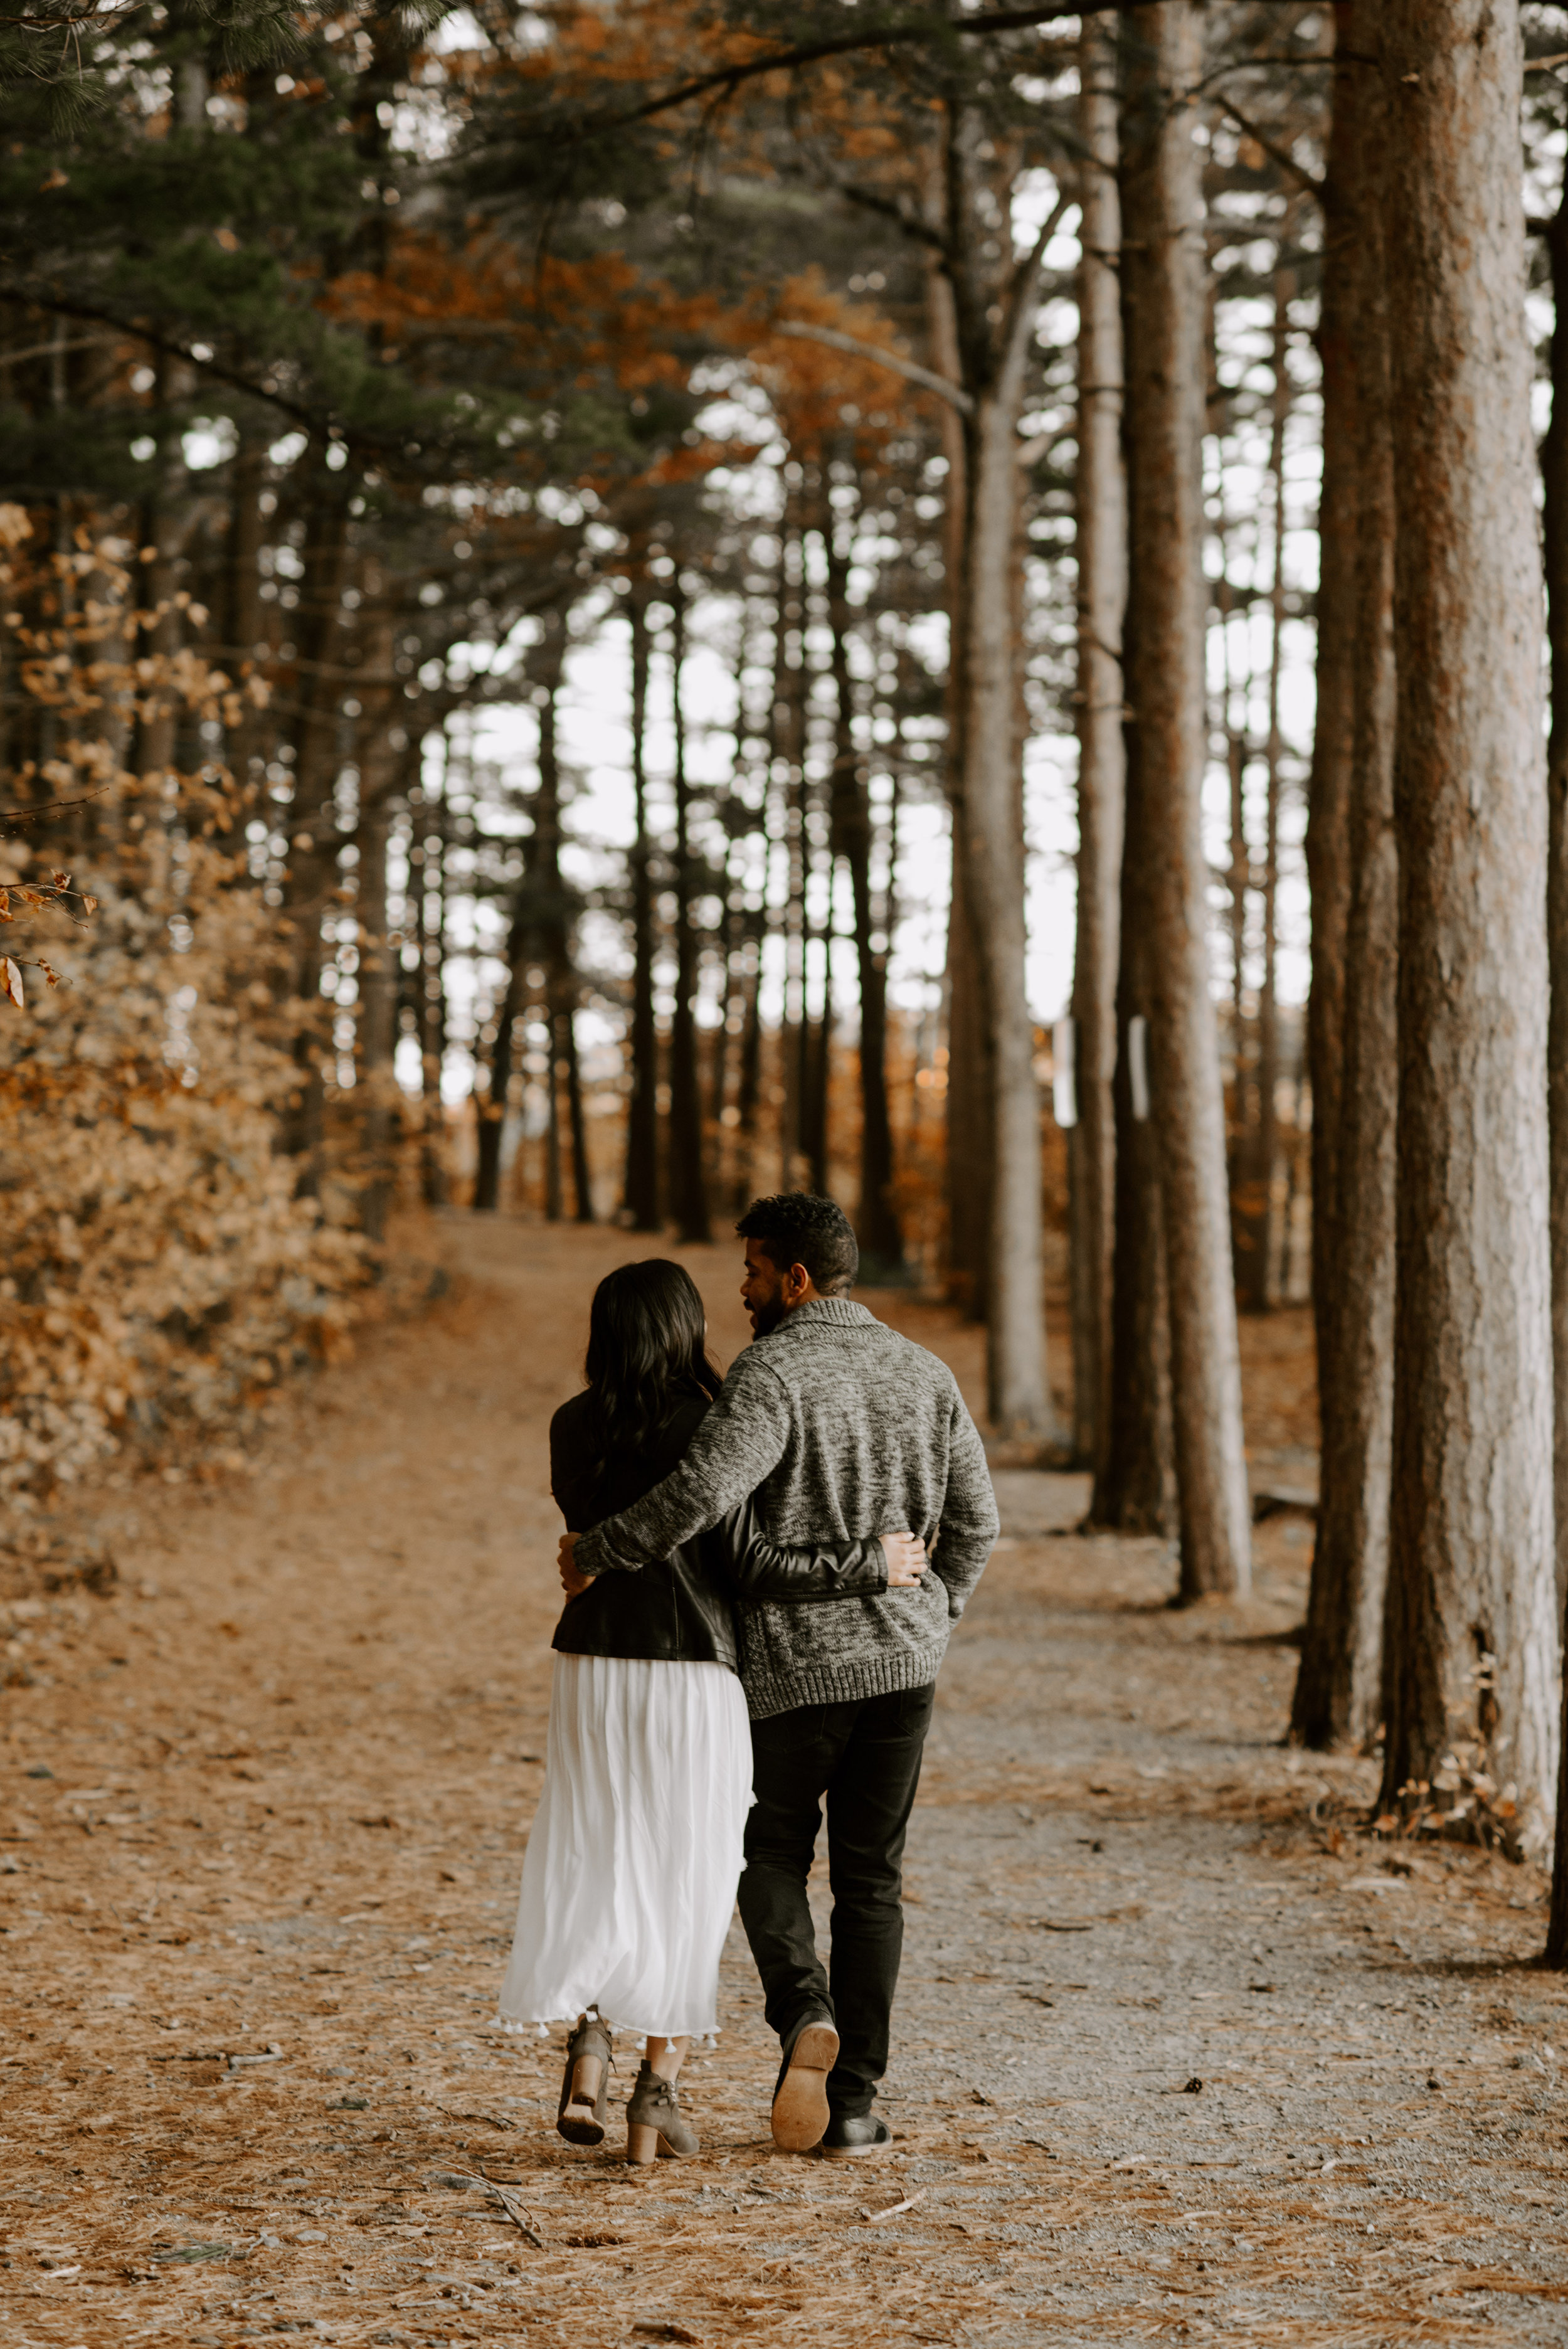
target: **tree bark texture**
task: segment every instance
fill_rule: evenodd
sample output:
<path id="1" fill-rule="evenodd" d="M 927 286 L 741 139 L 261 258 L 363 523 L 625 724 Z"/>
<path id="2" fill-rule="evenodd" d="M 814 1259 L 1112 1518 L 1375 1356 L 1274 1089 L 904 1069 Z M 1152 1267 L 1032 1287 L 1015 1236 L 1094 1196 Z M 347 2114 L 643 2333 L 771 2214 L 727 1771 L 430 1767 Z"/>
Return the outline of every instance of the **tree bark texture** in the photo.
<path id="1" fill-rule="evenodd" d="M 1356 577 L 1344 611 L 1352 638 L 1353 746 L 1343 847 L 1351 886 L 1339 968 L 1342 1032 L 1334 1041 L 1338 1102 L 1335 1174 L 1336 1246 L 1322 1274 L 1317 1319 L 1330 1331 L 1322 1405 L 1320 1506 L 1302 1656 L 1293 1703 L 1292 1734 L 1310 1747 L 1366 1744 L 1380 1719 L 1392 1441 L 1395 1255 L 1398 858 L 1394 820 L 1394 749 L 1397 704 L 1393 622 L 1395 523 L 1387 305 L 1381 205 L 1387 129 L 1382 88 L 1371 71 L 1352 67 L 1336 83 L 1336 183 L 1326 264 L 1336 275 L 1333 304 L 1355 349 L 1356 444 L 1336 443 L 1348 478 L 1333 485 L 1334 497 L 1355 509 Z M 1356 51 L 1370 46 L 1369 7 L 1354 11 L 1345 45 Z"/>
<path id="2" fill-rule="evenodd" d="M 1071 1267 L 1075 1455 L 1099 1476 L 1107 1456 L 1110 1427 L 1116 1139 L 1112 1090 L 1117 1054 L 1116 1001 L 1125 790 L 1122 656 L 1127 589 L 1126 484 L 1121 443 L 1122 372 L 1115 41 L 1105 26 L 1086 19 L 1080 70 L 1079 132 L 1082 148 L 1078 372 L 1078 405 L 1077 506 L 1078 837 L 1073 1009 L 1077 1117 L 1071 1156 L 1075 1244 Z"/>
<path id="3" fill-rule="evenodd" d="M 1164 0 L 1130 11 L 1122 148 L 1130 584 L 1129 697 L 1138 736 L 1140 829 L 1129 825 L 1125 854 L 1143 865 L 1148 905 L 1150 1087 L 1164 1208 L 1183 1599 L 1250 1586 L 1250 1508 L 1242 1427 L 1239 1356 L 1230 1229 L 1223 1100 L 1215 1017 L 1209 988 L 1207 876 L 1200 804 L 1207 738 L 1202 445 L 1204 422 L 1204 232 L 1201 177 L 1190 93 L 1202 74 L 1199 12 L 1188 0 Z"/>
<path id="4" fill-rule="evenodd" d="M 1513 1787 L 1519 1844 L 1539 1851 L 1550 1837 L 1557 1773 L 1557 1661 L 1552 1505 L 1552 1392 L 1546 1085 L 1546 791 L 1540 692 L 1542 580 L 1534 513 L 1520 173 L 1521 35 L 1515 0 L 1383 0 L 1378 12 L 1389 115 L 1387 239 L 1394 395 L 1398 705 L 1395 800 L 1400 845 L 1398 1205 L 1385 1803 L 1399 1804 L 1425 1785 L 1437 1809 L 1458 1798 L 1465 1765 Z"/>
<path id="5" fill-rule="evenodd" d="M 1548 838 L 1547 905 L 1550 997 L 1548 1055 L 1551 1288 L 1553 1371 L 1553 1487 L 1558 1618 L 1562 1624 L 1568 1590 L 1568 175 L 1565 171 L 1561 200 L 1547 243 L 1555 309 L 1551 350 L 1552 414 L 1542 449 L 1543 543 L 1551 661 L 1551 719 L 1548 750 Z M 1568 1687 L 1565 1682 L 1547 1962 L 1560 1968 L 1568 1961 Z"/>

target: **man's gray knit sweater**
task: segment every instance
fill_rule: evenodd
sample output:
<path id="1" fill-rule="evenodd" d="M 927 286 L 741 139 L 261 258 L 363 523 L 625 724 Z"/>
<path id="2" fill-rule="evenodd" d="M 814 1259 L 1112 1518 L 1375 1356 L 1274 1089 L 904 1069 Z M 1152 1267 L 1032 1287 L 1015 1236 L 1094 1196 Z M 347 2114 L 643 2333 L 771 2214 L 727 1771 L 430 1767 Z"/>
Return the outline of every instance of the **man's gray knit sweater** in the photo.
<path id="1" fill-rule="evenodd" d="M 813 1603 L 752 1602 L 738 1608 L 740 1671 L 753 1717 L 923 1685 L 936 1677 L 950 1630 L 981 1574 L 1000 1526 L 981 1441 L 947 1366 L 847 1299 L 829 1298 L 805 1302 L 739 1355 L 677 1468 L 639 1503 L 580 1537 L 574 1556 L 581 1571 L 634 1570 L 663 1558 L 754 1492 L 768 1537 L 779 1543 L 839 1543 L 904 1529 L 939 1540 L 922 1587 Z"/>

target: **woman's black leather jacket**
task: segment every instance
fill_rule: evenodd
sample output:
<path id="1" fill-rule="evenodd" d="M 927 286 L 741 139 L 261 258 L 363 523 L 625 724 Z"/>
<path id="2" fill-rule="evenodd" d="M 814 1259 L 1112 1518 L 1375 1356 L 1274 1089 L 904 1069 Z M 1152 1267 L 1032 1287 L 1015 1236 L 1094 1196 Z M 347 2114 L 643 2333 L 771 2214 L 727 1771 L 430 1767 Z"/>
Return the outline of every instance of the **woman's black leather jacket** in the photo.
<path id="1" fill-rule="evenodd" d="M 735 1670 L 738 1651 L 731 1603 L 736 1599 L 810 1600 L 881 1594 L 887 1587 L 886 1563 L 881 1542 L 873 1539 L 835 1547 L 778 1546 L 761 1536 L 749 1498 L 708 1532 L 682 1546 L 665 1562 L 636 1571 L 606 1571 L 564 1607 L 552 1645 L 559 1652 L 632 1658 L 720 1662 Z M 633 1505 L 676 1466 L 708 1406 L 708 1399 L 694 1384 L 680 1400 L 645 1453 L 613 1461 L 602 1474 L 594 1474 L 601 1446 L 595 1400 L 585 1392 L 557 1411 L 551 1425 L 552 1490 L 571 1531 L 580 1532 Z"/>

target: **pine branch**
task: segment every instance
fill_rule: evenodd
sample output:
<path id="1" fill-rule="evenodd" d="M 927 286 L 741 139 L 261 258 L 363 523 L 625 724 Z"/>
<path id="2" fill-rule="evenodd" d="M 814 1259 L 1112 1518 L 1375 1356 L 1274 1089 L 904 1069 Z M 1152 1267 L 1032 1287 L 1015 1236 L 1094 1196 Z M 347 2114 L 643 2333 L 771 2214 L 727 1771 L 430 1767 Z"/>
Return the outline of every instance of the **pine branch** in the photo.
<path id="1" fill-rule="evenodd" d="M 883 347 L 862 340 L 839 329 L 796 321 L 778 321 L 771 330 L 780 335 L 815 341 L 882 367 L 937 394 L 965 417 L 973 413 L 974 400 L 958 384 Z"/>
<path id="2" fill-rule="evenodd" d="M 1289 152 L 1276 144 L 1254 123 L 1226 99 L 1215 100 L 1219 108 L 1229 119 L 1285 172 L 1295 179 L 1304 190 L 1321 200 L 1325 192 L 1326 182 L 1298 163 Z"/>
<path id="3" fill-rule="evenodd" d="M 726 97 L 753 78 L 865 50 L 882 49 L 959 36 L 982 37 L 1089 16 L 1130 13 L 1139 0 L 1047 0 L 1047 5 L 992 11 L 982 15 L 931 17 L 861 28 L 776 51 L 695 77 L 657 97 L 620 113 L 588 118 L 568 131 L 540 129 L 533 136 L 566 144 L 646 120 L 712 93 Z M 1286 5 L 1286 0 L 1269 0 L 1270 5 Z"/>

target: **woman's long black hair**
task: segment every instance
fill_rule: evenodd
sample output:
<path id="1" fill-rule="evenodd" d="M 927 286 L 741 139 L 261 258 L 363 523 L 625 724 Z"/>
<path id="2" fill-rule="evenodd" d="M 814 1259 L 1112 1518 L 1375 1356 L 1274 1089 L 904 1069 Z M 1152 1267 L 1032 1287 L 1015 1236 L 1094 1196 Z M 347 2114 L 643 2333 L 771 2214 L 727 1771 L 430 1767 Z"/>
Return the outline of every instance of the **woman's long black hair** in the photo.
<path id="1" fill-rule="evenodd" d="M 699 1292 L 685 1268 L 670 1260 L 651 1259 L 620 1268 L 600 1282 L 592 1301 L 585 1376 L 598 1405 L 602 1450 L 594 1473 L 601 1475 L 615 1457 L 645 1451 L 684 1390 L 717 1395 L 723 1381 L 707 1354 L 705 1310 Z"/>

